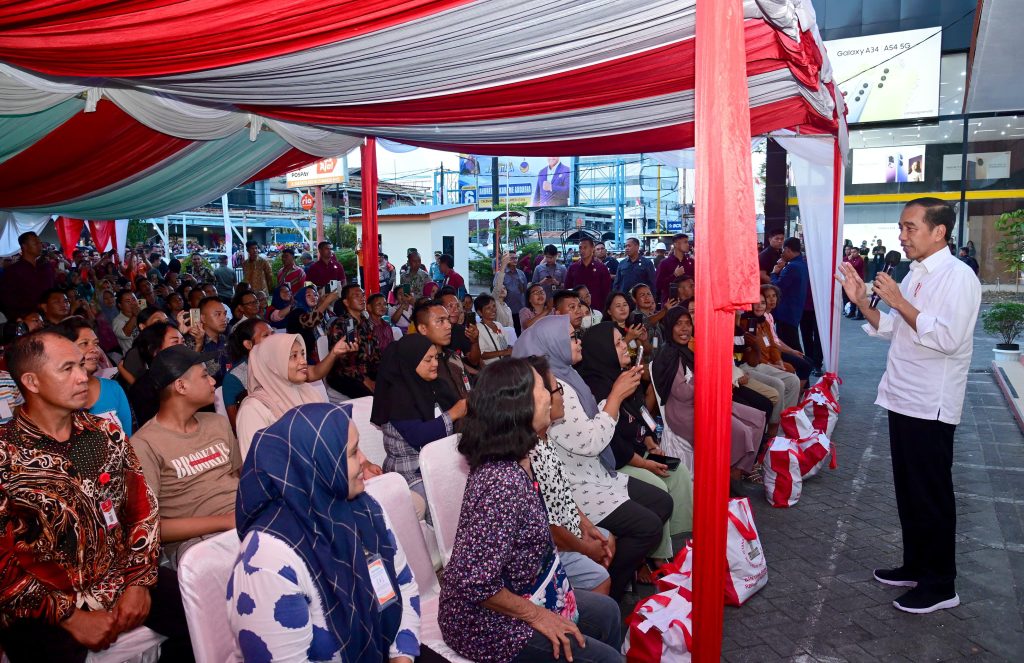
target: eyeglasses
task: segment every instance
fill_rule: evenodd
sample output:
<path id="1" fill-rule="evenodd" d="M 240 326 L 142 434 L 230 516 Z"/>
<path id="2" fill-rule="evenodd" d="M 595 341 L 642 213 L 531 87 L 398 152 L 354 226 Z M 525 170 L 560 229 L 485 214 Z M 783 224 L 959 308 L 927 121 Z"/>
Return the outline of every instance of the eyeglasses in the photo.
<path id="1" fill-rule="evenodd" d="M 549 391 L 553 396 L 556 392 L 557 393 L 561 395 L 564 395 L 564 388 L 560 383 L 556 383 L 556 387 L 553 389 L 549 389 Z"/>

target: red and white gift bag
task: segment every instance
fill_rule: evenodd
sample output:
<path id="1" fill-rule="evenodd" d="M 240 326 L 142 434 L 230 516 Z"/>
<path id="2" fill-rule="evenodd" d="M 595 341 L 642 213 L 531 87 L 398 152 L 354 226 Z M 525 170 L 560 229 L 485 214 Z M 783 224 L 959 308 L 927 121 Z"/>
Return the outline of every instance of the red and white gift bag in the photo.
<path id="1" fill-rule="evenodd" d="M 783 410 L 780 416 L 780 427 L 781 435 L 792 440 L 798 440 L 808 437 L 814 433 L 815 429 L 809 414 L 805 408 L 808 402 L 806 400 L 790 408 Z"/>
<path id="2" fill-rule="evenodd" d="M 689 595 L 677 590 L 671 590 L 650 596 L 636 605 L 633 613 L 625 620 L 628 628 L 621 651 L 628 663 L 674 663 L 678 661 L 689 661 L 692 647 L 692 634 L 691 617 L 692 605 Z"/>
<path id="3" fill-rule="evenodd" d="M 763 482 L 766 499 L 773 507 L 784 508 L 795 505 L 799 500 L 802 490 L 802 473 L 800 465 L 800 449 L 796 441 L 779 436 L 771 441 L 765 453 L 763 465 Z"/>
<path id="4" fill-rule="evenodd" d="M 804 480 L 814 476 L 823 467 L 831 449 L 830 439 L 824 434 L 816 431 L 812 435 L 796 442 L 800 451 L 799 458 L 801 476 Z"/>
<path id="5" fill-rule="evenodd" d="M 827 391 L 817 388 L 813 388 L 807 392 L 807 397 L 802 403 L 814 429 L 831 437 L 837 422 L 841 408 L 838 403 L 833 400 Z"/>
<path id="6" fill-rule="evenodd" d="M 729 501 L 727 536 L 727 574 L 725 592 L 725 604 L 739 606 L 768 583 L 767 565 L 748 498 L 736 498 Z"/>
<path id="7" fill-rule="evenodd" d="M 692 588 L 692 575 L 693 553 L 692 541 L 688 541 L 684 547 L 678 552 L 673 560 L 664 564 L 653 573 L 657 593 L 679 589 L 687 598 Z"/>

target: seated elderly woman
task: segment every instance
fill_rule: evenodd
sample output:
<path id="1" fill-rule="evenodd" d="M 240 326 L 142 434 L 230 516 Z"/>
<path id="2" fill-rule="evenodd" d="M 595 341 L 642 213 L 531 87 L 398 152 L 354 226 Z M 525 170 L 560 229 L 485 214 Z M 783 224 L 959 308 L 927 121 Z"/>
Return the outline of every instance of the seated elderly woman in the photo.
<path id="1" fill-rule="evenodd" d="M 481 359 L 484 364 L 489 364 L 511 355 L 512 351 L 508 339 L 504 333 L 501 326 L 497 320 L 497 305 L 493 297 L 487 294 L 481 294 L 474 299 L 474 307 L 478 316 L 479 343 L 481 354 Z"/>
<path id="2" fill-rule="evenodd" d="M 439 364 L 438 348 L 427 336 L 418 333 L 406 336 L 389 346 L 381 359 L 370 418 L 383 432 L 386 455 L 383 467 L 385 471 L 399 473 L 405 478 L 414 492 L 426 498 L 419 467 L 419 452 L 425 445 L 455 433 L 455 423 L 466 414 L 466 400 L 459 398 L 449 381 L 438 378 Z"/>
<path id="3" fill-rule="evenodd" d="M 474 661 L 504 663 L 533 661 L 622 662 L 619 651 L 621 614 L 615 601 L 605 596 L 573 588 L 561 566 L 548 525 L 548 515 L 533 474 L 529 454 L 540 434 L 550 423 L 551 396 L 541 377 L 526 361 L 512 359 L 485 367 L 472 393 L 459 449 L 468 461 L 470 468 L 452 555 L 442 579 L 438 620 L 444 640 L 455 652 Z"/>
<path id="4" fill-rule="evenodd" d="M 245 661 L 384 661 L 410 663 L 419 655 L 419 598 L 417 584 L 385 512 L 366 492 L 360 469 L 365 459 L 358 445 L 358 431 L 340 406 L 325 404 L 302 404 L 257 434 L 243 467 L 238 489 L 236 520 L 242 551 L 229 581 L 226 595 L 229 625 Z"/>
<path id="5" fill-rule="evenodd" d="M 623 399 L 615 429 L 610 445 L 615 457 L 615 469 L 667 492 L 672 496 L 674 506 L 671 517 L 664 527 L 661 544 L 649 555 L 656 560 L 672 559 L 673 554 L 671 536 L 692 531 L 692 476 L 684 464 L 671 471 L 665 465 L 646 458 L 646 453 L 663 454 L 653 429 L 654 420 L 646 409 L 642 385 Z M 604 400 L 609 397 L 615 382 L 624 372 L 633 367 L 624 338 L 618 327 L 613 322 L 602 322 L 585 333 L 582 340 L 582 360 L 576 367 L 596 400 Z M 634 287 L 644 289 L 654 301 L 646 285 Z"/>
<path id="6" fill-rule="evenodd" d="M 666 343 L 656 356 L 652 366 L 652 377 L 656 385 L 666 423 L 676 434 L 693 443 L 695 414 L 694 399 L 694 356 L 689 346 L 693 333 L 693 326 L 690 314 L 681 307 L 673 307 L 662 322 Z M 752 472 L 756 456 L 765 428 L 765 415 L 762 411 L 734 402 L 732 406 L 731 431 L 731 491 L 737 495 L 745 494 L 738 480 Z"/>
<path id="7" fill-rule="evenodd" d="M 549 316 L 522 334 L 514 349 L 513 357 L 545 356 L 563 391 L 565 413 L 561 421 L 553 422 L 548 431 L 548 436 L 564 464 L 575 500 L 589 520 L 616 535 L 616 553 L 608 569 L 612 582 L 608 595 L 618 601 L 638 568 L 661 541 L 663 526 L 673 512 L 673 501 L 669 494 L 640 480 L 615 471 L 615 458 L 611 445 L 622 402 L 637 389 L 640 382 L 640 368 L 626 370 L 616 379 L 606 400 L 599 403 L 573 365 L 582 360 L 581 343 L 571 324 L 569 316 Z"/>

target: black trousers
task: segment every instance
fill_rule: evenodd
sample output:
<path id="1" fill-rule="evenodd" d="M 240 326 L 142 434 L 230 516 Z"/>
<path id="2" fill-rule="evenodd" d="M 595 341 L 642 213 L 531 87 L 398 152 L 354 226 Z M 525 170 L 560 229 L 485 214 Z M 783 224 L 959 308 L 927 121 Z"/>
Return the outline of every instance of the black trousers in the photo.
<path id="1" fill-rule="evenodd" d="M 341 374 L 335 371 L 331 371 L 328 375 L 326 379 L 327 384 L 333 389 L 351 399 L 374 395 L 366 386 L 363 381 Z"/>
<path id="2" fill-rule="evenodd" d="M 903 540 L 903 567 L 917 579 L 919 586 L 933 586 L 942 591 L 952 591 L 956 575 L 955 556 L 956 513 L 952 479 L 953 441 L 956 426 L 936 420 L 919 419 L 889 411 L 888 416 L 895 492 Z"/>
<path id="3" fill-rule="evenodd" d="M 627 484 L 629 500 L 618 507 L 598 524 L 616 536 L 616 551 L 608 570 L 611 580 L 609 596 L 616 601 L 621 600 L 626 586 L 633 577 L 635 572 L 648 553 L 660 543 L 664 524 L 671 516 L 674 504 L 671 496 L 666 491 L 629 476 Z"/>
<path id="4" fill-rule="evenodd" d="M 782 351 L 781 356 L 783 361 L 792 365 L 798 377 L 803 381 L 808 380 L 813 367 L 806 356 L 803 357 Z"/>
<path id="5" fill-rule="evenodd" d="M 776 320 L 776 330 L 780 340 L 791 348 L 799 351 L 803 351 L 797 326 L 782 322 Z"/>
<path id="6" fill-rule="evenodd" d="M 0 630 L 0 644 L 12 663 L 43 661 L 55 661 L 80 663 L 86 660 L 89 651 L 74 639 L 68 631 L 58 625 L 52 625 L 36 620 L 18 620 L 7 629 Z M 161 645 L 160 661 L 171 663 L 195 661 L 176 573 L 164 567 L 159 567 L 157 584 L 150 588 L 151 607 L 144 625 L 167 638 Z"/>
<path id="7" fill-rule="evenodd" d="M 800 324 L 800 329 L 804 352 L 806 357 L 813 367 L 820 370 L 823 364 L 823 352 L 817 324 L 815 310 L 804 310 Z"/>

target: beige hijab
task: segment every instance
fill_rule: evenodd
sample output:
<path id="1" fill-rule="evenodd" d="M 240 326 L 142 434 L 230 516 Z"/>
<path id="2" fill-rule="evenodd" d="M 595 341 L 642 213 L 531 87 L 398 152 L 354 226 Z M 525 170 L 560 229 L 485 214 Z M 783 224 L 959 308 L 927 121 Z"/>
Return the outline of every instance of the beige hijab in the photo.
<path id="1" fill-rule="evenodd" d="M 249 394 L 268 408 L 274 417 L 281 418 L 288 410 L 303 404 L 326 402 L 321 393 L 308 383 L 296 384 L 288 380 L 288 366 L 291 349 L 295 341 L 299 342 L 305 351 L 305 343 L 300 335 L 275 333 L 266 338 L 251 350 L 248 360 L 248 382 Z"/>

